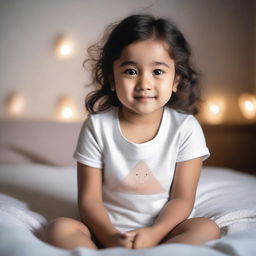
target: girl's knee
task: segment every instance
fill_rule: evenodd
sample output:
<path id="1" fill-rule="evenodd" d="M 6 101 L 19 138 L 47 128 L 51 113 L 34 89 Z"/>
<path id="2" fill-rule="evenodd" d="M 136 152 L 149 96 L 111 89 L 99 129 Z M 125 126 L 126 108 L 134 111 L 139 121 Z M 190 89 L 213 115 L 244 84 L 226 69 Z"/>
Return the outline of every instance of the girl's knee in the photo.
<path id="1" fill-rule="evenodd" d="M 221 233 L 220 229 L 216 223 L 212 220 L 205 218 L 199 218 L 202 226 L 205 231 L 210 235 L 212 240 L 217 239 L 221 237 Z"/>
<path id="2" fill-rule="evenodd" d="M 86 234 L 86 235 L 90 235 L 89 229 L 82 223 L 74 219 L 69 218 L 65 217 L 60 217 L 55 219 L 51 222 L 49 224 L 46 228 L 45 233 L 45 237 L 48 238 L 52 238 L 57 236 L 74 232 L 78 230 L 80 230 Z"/>
<path id="3" fill-rule="evenodd" d="M 49 224 L 48 229 L 51 230 L 58 231 L 62 231 L 62 232 L 69 229 L 69 230 L 73 228 L 74 228 L 75 224 L 74 226 L 74 220 L 69 218 L 64 217 L 60 217 L 55 219 Z"/>

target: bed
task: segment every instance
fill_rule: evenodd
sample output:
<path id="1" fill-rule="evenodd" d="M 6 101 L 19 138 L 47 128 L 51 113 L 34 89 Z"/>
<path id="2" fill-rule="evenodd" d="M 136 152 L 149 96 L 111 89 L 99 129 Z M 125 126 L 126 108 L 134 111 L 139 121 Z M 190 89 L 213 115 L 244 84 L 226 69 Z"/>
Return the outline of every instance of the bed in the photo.
<path id="1" fill-rule="evenodd" d="M 80 248 L 70 251 L 57 248 L 43 242 L 37 237 L 41 229 L 53 218 L 62 216 L 79 218 L 76 199 L 76 164 L 72 157 L 81 123 L 65 123 L 45 121 L 13 120 L 0 120 L 0 256 L 33 256 L 38 255 L 57 256 L 112 256 L 119 255 L 126 256 L 131 255 L 142 256 L 189 255 L 206 256 L 237 255 L 256 256 L 256 250 L 256 150 L 255 145 L 256 125 L 235 125 L 203 126 L 208 144 L 212 154 L 204 165 L 198 187 L 195 206 L 198 215 L 213 219 L 220 226 L 222 235 L 220 239 L 208 242 L 200 246 L 193 246 L 181 244 L 160 245 L 154 248 L 141 250 L 130 250 L 122 248 L 114 248 L 99 250 L 98 251 L 85 248 Z"/>

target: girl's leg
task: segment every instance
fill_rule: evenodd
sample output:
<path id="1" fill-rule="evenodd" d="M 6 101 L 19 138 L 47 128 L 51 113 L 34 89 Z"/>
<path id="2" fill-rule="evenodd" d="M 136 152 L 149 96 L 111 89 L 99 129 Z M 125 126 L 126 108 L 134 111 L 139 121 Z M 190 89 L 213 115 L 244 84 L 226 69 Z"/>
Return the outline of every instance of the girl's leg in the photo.
<path id="1" fill-rule="evenodd" d="M 182 243 L 196 245 L 202 244 L 208 241 L 213 240 L 220 238 L 220 230 L 219 228 L 214 221 L 210 220 L 206 218 L 193 218 L 186 220 L 180 224 L 175 227 L 166 237 L 162 242 L 163 243 Z"/>
<path id="2" fill-rule="evenodd" d="M 89 230 L 83 223 L 71 218 L 62 217 L 54 220 L 49 224 L 43 232 L 41 236 L 42 240 L 50 244 L 64 249 L 69 249 L 67 250 L 73 249 L 77 247 L 85 247 L 94 249 L 98 248 L 92 240 L 91 234 Z"/>

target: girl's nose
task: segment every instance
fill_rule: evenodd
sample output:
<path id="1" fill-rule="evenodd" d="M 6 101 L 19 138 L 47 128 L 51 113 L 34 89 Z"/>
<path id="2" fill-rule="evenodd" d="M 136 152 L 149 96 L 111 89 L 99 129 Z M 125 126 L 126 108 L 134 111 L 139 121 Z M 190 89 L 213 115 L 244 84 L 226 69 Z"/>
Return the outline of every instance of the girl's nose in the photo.
<path id="1" fill-rule="evenodd" d="M 152 85 L 150 79 L 144 74 L 142 74 L 139 78 L 137 82 L 136 89 L 137 90 L 150 90 L 152 89 Z"/>

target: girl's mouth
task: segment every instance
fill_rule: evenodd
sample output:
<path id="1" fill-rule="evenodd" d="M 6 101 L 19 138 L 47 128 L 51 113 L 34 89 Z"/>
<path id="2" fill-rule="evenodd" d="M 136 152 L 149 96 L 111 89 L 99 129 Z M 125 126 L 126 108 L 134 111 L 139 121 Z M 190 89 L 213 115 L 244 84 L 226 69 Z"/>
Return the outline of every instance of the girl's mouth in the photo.
<path id="1" fill-rule="evenodd" d="M 140 99 L 144 100 L 145 98 L 145 100 L 150 99 L 154 99 L 157 97 L 155 96 L 142 95 L 138 95 L 133 97 L 136 99 Z"/>
<path id="2" fill-rule="evenodd" d="M 134 98 L 139 101 L 143 102 L 147 102 L 151 100 L 153 100 L 157 97 L 153 96 L 135 96 Z"/>

